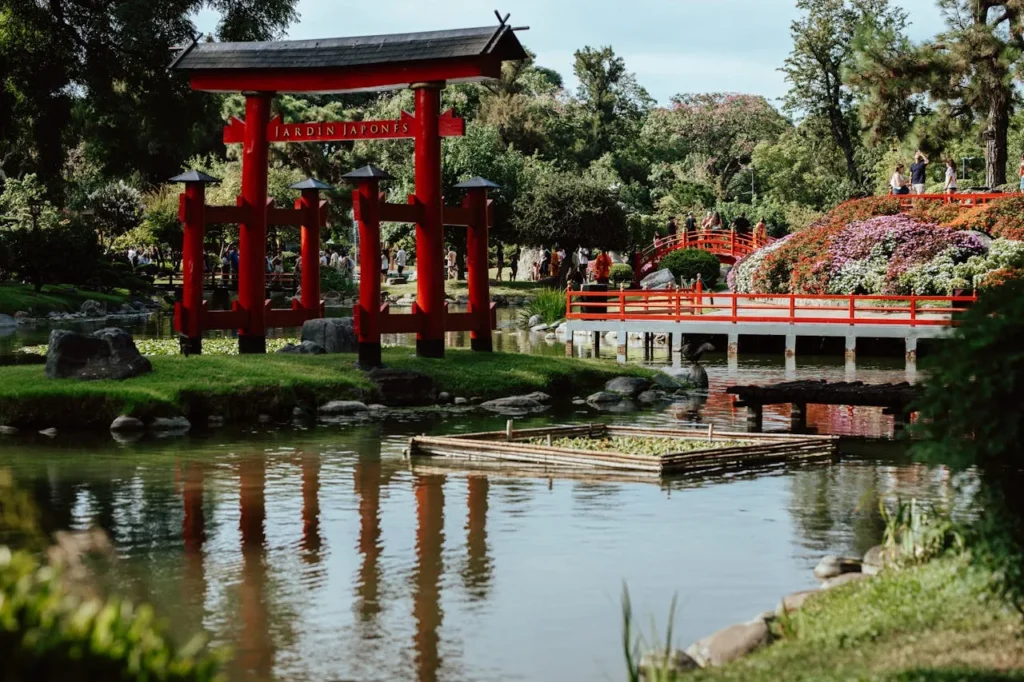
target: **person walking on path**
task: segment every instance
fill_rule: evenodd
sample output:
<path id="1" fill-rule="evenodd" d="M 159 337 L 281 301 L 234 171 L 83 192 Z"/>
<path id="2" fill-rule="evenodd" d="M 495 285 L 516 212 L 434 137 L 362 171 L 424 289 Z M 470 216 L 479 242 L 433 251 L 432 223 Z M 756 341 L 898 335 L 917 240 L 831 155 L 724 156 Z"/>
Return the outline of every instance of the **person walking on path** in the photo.
<path id="1" fill-rule="evenodd" d="M 919 150 L 915 154 L 915 162 L 910 166 L 911 178 L 911 183 L 914 195 L 921 195 L 925 194 L 926 180 L 926 170 L 930 160 Z"/>
<path id="2" fill-rule="evenodd" d="M 890 187 L 892 195 L 906 195 L 910 193 L 910 189 L 907 180 L 903 174 L 905 168 L 903 164 L 901 163 L 896 165 L 894 172 L 890 180 Z"/>
<path id="3" fill-rule="evenodd" d="M 505 265 L 504 260 L 504 251 L 502 243 L 498 241 L 496 248 L 496 261 L 497 269 L 496 278 L 498 282 L 502 282 L 502 271 Z"/>
<path id="4" fill-rule="evenodd" d="M 609 281 L 612 264 L 611 258 L 606 251 L 601 250 L 595 261 L 595 275 L 597 283 L 607 285 Z"/>
<path id="5" fill-rule="evenodd" d="M 456 280 L 458 275 L 457 264 L 457 254 L 454 246 L 450 246 L 446 256 L 446 265 L 449 280 Z"/>
<path id="6" fill-rule="evenodd" d="M 955 163 L 951 157 L 946 160 L 946 167 L 944 190 L 946 194 L 955 194 L 958 190 L 958 182 Z"/>
<path id="7" fill-rule="evenodd" d="M 511 254 L 509 264 L 510 276 L 509 281 L 513 283 L 516 279 L 518 271 L 520 256 L 520 250 L 517 249 Z"/>
<path id="8" fill-rule="evenodd" d="M 395 256 L 395 260 L 398 276 L 402 278 L 404 269 L 407 263 L 407 254 L 403 247 L 399 246 L 398 250 Z"/>

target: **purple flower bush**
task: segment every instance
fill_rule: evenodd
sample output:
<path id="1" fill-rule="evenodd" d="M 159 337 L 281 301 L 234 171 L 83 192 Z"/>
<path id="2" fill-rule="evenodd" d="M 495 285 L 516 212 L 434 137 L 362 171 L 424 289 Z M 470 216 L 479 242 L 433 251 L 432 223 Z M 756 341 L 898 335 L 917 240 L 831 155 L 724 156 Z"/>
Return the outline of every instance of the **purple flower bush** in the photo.
<path id="1" fill-rule="evenodd" d="M 847 223 L 824 241 L 824 252 L 817 261 L 825 276 L 824 289 L 831 294 L 890 294 L 897 295 L 935 293 L 935 289 L 946 289 L 961 284 L 963 280 L 942 273 L 988 252 L 987 244 L 976 233 L 954 230 L 905 215 L 885 215 Z M 729 275 L 729 285 L 734 291 L 762 293 L 765 287 L 773 291 L 777 288 L 769 265 L 772 253 L 785 245 L 776 242 L 738 262 Z"/>

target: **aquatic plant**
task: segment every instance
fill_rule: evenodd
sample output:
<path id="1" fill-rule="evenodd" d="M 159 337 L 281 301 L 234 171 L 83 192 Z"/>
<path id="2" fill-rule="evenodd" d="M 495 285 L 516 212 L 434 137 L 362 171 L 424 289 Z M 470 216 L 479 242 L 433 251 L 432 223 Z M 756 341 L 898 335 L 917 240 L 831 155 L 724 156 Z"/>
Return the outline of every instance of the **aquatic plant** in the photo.
<path id="1" fill-rule="evenodd" d="M 745 443 L 735 441 L 696 439 L 690 440 L 674 438 L 613 436 L 602 438 L 558 438 L 551 441 L 551 447 L 600 452 L 613 452 L 638 455 L 657 456 L 679 453 L 741 446 Z M 534 445 L 548 446 L 547 440 L 543 438 L 533 438 L 529 442 Z"/>
<path id="2" fill-rule="evenodd" d="M 538 315 L 544 324 L 553 324 L 565 318 L 566 314 L 566 294 L 564 290 L 542 289 L 519 311 L 521 321 L 525 325 L 532 316 Z"/>
<path id="3" fill-rule="evenodd" d="M 909 502 L 897 497 L 891 511 L 884 499 L 879 499 L 879 511 L 884 524 L 883 547 L 897 564 L 924 563 L 949 551 L 962 552 L 965 547 L 964 533 L 948 511 L 930 508 L 913 498 Z"/>
<path id="4" fill-rule="evenodd" d="M 672 640 L 677 603 L 677 595 L 672 595 L 663 648 L 656 652 L 658 666 L 654 669 L 641 671 L 641 661 L 646 643 L 642 634 L 634 634 L 632 605 L 628 587 L 624 581 L 621 602 L 622 606 L 623 632 L 622 643 L 629 682 L 672 682 L 680 677 L 672 666 Z M 652 641 L 658 641 L 657 631 L 652 622 Z"/>

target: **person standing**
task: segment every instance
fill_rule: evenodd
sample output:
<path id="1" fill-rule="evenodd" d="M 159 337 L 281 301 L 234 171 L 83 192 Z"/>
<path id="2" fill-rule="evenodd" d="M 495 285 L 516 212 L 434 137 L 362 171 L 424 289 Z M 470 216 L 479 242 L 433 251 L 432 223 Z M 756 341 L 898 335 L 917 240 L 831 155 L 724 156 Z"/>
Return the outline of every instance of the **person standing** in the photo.
<path id="1" fill-rule="evenodd" d="M 612 264 L 611 258 L 606 251 L 601 250 L 595 261 L 595 275 L 597 283 L 607 285 L 609 281 Z"/>
<path id="2" fill-rule="evenodd" d="M 907 180 L 903 174 L 905 168 L 903 164 L 901 163 L 896 165 L 894 172 L 890 179 L 890 187 L 892 195 L 906 195 L 910 193 L 910 189 Z"/>
<path id="3" fill-rule="evenodd" d="M 915 162 L 910 166 L 912 190 L 915 195 L 924 195 L 926 186 L 926 170 L 930 160 L 919 150 L 915 154 Z"/>
<path id="4" fill-rule="evenodd" d="M 397 272 L 398 276 L 402 278 L 404 269 L 407 263 L 407 254 L 403 247 L 400 245 L 395 257 Z"/>
<path id="5" fill-rule="evenodd" d="M 732 228 L 737 234 L 744 234 L 749 233 L 751 225 L 744 212 L 733 221 Z"/>
<path id="6" fill-rule="evenodd" d="M 515 281 L 517 276 L 520 257 L 520 250 L 516 249 L 511 255 L 509 263 L 510 277 L 509 281 L 511 282 Z"/>
<path id="7" fill-rule="evenodd" d="M 498 241 L 496 248 L 496 261 L 497 269 L 496 278 L 498 282 L 502 282 L 502 271 L 504 268 L 504 252 L 502 243 Z"/>
<path id="8" fill-rule="evenodd" d="M 955 164 L 952 158 L 947 158 L 946 163 L 946 168 L 944 188 L 944 192 L 948 194 L 955 194 L 958 190 L 958 182 Z"/>
<path id="9" fill-rule="evenodd" d="M 549 268 L 549 273 L 550 277 L 556 277 L 559 275 L 560 257 L 560 253 L 557 246 L 551 252 Z"/>
<path id="10" fill-rule="evenodd" d="M 687 217 L 685 221 L 685 230 L 688 232 L 692 232 L 696 230 L 697 224 L 694 216 L 692 212 L 688 212 Z"/>
<path id="11" fill-rule="evenodd" d="M 380 264 L 381 279 L 382 283 L 386 283 L 387 276 L 389 272 L 390 264 L 389 254 L 386 248 L 381 251 L 381 266 Z"/>
<path id="12" fill-rule="evenodd" d="M 1022 154 L 1020 163 L 1019 167 L 1020 183 L 1020 191 L 1024 192 L 1024 154 Z"/>
<path id="13" fill-rule="evenodd" d="M 669 238 L 673 238 L 676 236 L 678 228 L 674 217 L 670 217 L 668 221 L 667 228 L 667 235 Z"/>
<path id="14" fill-rule="evenodd" d="M 456 280 L 458 275 L 457 266 L 457 254 L 454 246 L 450 246 L 446 256 L 446 265 L 449 280 Z"/>

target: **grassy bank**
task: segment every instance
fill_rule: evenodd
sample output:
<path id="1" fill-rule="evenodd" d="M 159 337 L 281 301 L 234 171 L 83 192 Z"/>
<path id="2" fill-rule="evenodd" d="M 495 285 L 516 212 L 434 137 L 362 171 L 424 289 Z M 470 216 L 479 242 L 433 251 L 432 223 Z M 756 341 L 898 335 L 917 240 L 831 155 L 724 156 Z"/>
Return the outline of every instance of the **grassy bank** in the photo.
<path id="1" fill-rule="evenodd" d="M 17 311 L 25 311 L 34 316 L 44 316 L 51 312 L 77 312 L 85 300 L 93 300 L 106 304 L 108 308 L 117 307 L 128 301 L 130 297 L 125 294 L 108 294 L 79 290 L 72 291 L 73 287 L 45 285 L 38 294 L 31 285 L 5 283 L 0 285 L 0 314 L 14 315 Z"/>
<path id="2" fill-rule="evenodd" d="M 760 652 L 722 668 L 702 671 L 686 677 L 693 680 L 741 680 L 745 681 L 808 680 L 981 680 L 1024 679 L 1024 641 L 1021 637 L 1021 618 L 989 592 L 991 574 L 970 565 L 967 556 L 938 559 L 925 565 L 897 572 L 886 572 L 873 579 L 836 588 L 816 596 L 779 626 L 782 639 Z"/>
<path id="3" fill-rule="evenodd" d="M 377 400 L 376 388 L 355 366 L 354 355 L 308 356 L 269 355 L 265 356 L 152 356 L 153 373 L 123 381 L 45 380 L 42 365 L 0 367 L 0 423 L 36 428 L 105 428 L 121 413 L 143 418 L 182 415 L 200 419 L 215 413 L 230 421 L 248 421 L 263 413 L 286 418 L 295 406 L 314 407 L 329 400 L 354 399 L 370 402 Z M 543 389 L 562 399 L 596 389 L 613 376 L 643 374 L 646 370 L 603 362 L 511 354 L 478 354 L 452 349 L 444 360 L 417 359 L 408 348 L 385 349 L 384 362 L 388 367 L 419 371 L 432 377 L 439 390 L 458 396 L 488 399 Z"/>
<path id="4" fill-rule="evenodd" d="M 546 288 L 537 282 L 525 281 L 508 282 L 509 271 L 507 267 L 503 271 L 503 281 L 499 282 L 495 279 L 497 272 L 496 268 L 490 268 L 490 295 L 494 295 L 530 297 L 540 290 Z M 415 296 L 417 283 L 413 281 L 403 285 L 383 285 L 382 290 L 396 297 Z M 451 296 L 468 295 L 468 281 L 449 280 L 445 282 L 446 293 Z"/>

